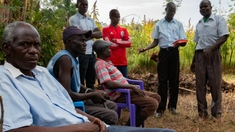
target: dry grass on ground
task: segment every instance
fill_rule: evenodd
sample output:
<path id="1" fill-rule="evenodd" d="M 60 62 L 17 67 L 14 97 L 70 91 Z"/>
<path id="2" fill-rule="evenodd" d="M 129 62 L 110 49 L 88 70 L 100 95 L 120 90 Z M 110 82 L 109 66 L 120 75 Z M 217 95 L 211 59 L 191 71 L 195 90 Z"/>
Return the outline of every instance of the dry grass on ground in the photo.
<path id="1" fill-rule="evenodd" d="M 223 112 L 222 121 L 220 122 L 216 119 L 211 117 L 205 121 L 199 121 L 199 118 L 197 112 L 197 107 L 196 96 L 194 93 L 187 95 L 179 95 L 179 99 L 177 109 L 179 113 L 179 115 L 172 115 L 167 111 L 166 110 L 162 118 L 156 118 L 155 115 L 152 116 L 148 118 L 145 122 L 145 127 L 149 127 L 168 128 L 173 129 L 177 131 L 178 132 L 235 132 L 235 93 L 223 93 L 223 97 L 222 108 Z M 120 125 L 124 125 L 127 120 L 129 116 L 129 112 L 127 110 L 123 110 L 122 113 L 119 123 Z M 211 101 L 211 97 L 209 93 L 207 96 L 208 104 L 209 107 Z M 210 114 L 210 109 L 209 112 Z"/>

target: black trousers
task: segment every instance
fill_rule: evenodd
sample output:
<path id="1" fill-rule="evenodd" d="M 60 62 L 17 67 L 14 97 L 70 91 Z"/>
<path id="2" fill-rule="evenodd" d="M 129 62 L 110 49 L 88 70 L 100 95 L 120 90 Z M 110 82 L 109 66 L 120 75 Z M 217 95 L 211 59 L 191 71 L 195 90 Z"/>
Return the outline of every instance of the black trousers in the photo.
<path id="1" fill-rule="evenodd" d="M 95 79 L 96 79 L 96 75 L 94 67 L 96 61 L 96 57 L 95 54 L 87 54 L 83 55 L 79 55 L 80 76 L 81 84 L 85 85 L 86 87 L 94 89 Z"/>
<path id="2" fill-rule="evenodd" d="M 157 67 L 158 78 L 159 84 L 158 89 L 158 93 L 161 97 L 161 101 L 157 110 L 157 112 L 164 112 L 166 108 L 167 101 L 168 95 L 168 89 L 169 91 L 169 96 L 168 109 L 171 108 L 176 108 L 178 99 L 179 80 L 179 53 L 178 48 L 170 48 L 168 49 L 161 49 L 159 53 L 159 59 Z"/>

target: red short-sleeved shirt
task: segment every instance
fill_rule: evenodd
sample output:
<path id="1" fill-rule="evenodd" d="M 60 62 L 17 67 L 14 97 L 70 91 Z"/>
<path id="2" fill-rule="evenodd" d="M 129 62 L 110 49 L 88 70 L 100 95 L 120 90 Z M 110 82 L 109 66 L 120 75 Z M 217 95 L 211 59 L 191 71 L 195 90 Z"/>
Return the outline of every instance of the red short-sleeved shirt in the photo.
<path id="1" fill-rule="evenodd" d="M 123 28 L 119 26 L 113 27 L 115 26 L 110 25 L 108 26 L 103 28 L 102 32 L 104 41 L 108 41 L 113 42 L 119 46 L 117 46 L 115 47 L 111 45 L 110 50 L 111 48 L 111 55 L 109 59 L 110 59 L 115 66 L 126 66 L 128 65 L 127 61 L 126 52 L 126 48 L 130 47 L 131 46 L 131 42 L 129 34 L 125 27 Z"/>

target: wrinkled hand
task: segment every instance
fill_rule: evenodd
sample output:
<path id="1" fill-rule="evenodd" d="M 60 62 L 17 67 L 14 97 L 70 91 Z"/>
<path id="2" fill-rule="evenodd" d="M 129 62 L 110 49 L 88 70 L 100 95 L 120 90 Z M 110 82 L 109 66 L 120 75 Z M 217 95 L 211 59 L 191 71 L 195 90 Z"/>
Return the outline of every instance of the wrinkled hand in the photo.
<path id="1" fill-rule="evenodd" d="M 98 92 L 94 92 L 93 95 L 94 96 L 90 99 L 94 102 L 93 103 L 97 104 L 98 103 L 103 104 L 101 103 L 106 102 L 106 100 L 102 95 L 102 94 Z"/>
<path id="2" fill-rule="evenodd" d="M 93 123 L 98 125 L 99 126 L 99 130 L 101 130 L 98 132 L 107 132 L 108 131 L 106 125 L 101 121 L 97 118 L 95 118 L 93 122 Z"/>
<path id="3" fill-rule="evenodd" d="M 85 132 L 101 132 L 100 127 L 97 123 L 89 122 L 85 122 L 78 125 L 82 128 L 81 129 L 80 131 Z"/>
<path id="4" fill-rule="evenodd" d="M 204 52 L 205 58 L 209 58 L 212 52 L 212 48 L 210 47 L 208 48 L 207 48 L 203 50 Z"/>
<path id="5" fill-rule="evenodd" d="M 190 67 L 191 72 L 195 73 L 195 63 L 192 63 Z"/>
<path id="6" fill-rule="evenodd" d="M 137 85 L 132 85 L 132 91 L 137 93 L 141 96 L 145 96 L 144 90 L 143 92 Z"/>

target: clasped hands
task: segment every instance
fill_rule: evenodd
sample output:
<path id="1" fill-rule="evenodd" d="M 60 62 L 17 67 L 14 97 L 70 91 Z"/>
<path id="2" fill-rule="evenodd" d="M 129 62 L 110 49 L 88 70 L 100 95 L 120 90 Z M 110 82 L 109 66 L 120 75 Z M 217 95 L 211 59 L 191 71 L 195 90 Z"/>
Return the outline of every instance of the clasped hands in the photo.
<path id="1" fill-rule="evenodd" d="M 144 91 L 140 89 L 138 85 L 132 85 L 131 90 L 132 88 L 132 91 L 137 93 L 141 96 L 145 96 L 145 95 Z M 130 85 L 131 85 L 131 84 L 130 83 Z"/>
<path id="2" fill-rule="evenodd" d="M 90 122 L 86 122 L 78 125 L 83 125 L 81 127 L 83 128 L 82 132 L 108 132 L 108 130 L 106 126 L 100 119 L 96 118 L 94 118 L 94 120 Z"/>
<path id="3" fill-rule="evenodd" d="M 107 99 L 109 99 L 109 97 L 106 92 L 105 92 L 102 90 L 97 90 L 92 94 L 94 94 L 92 98 L 91 99 L 95 104 L 100 103 L 101 104 L 105 102 L 106 102 Z"/>

